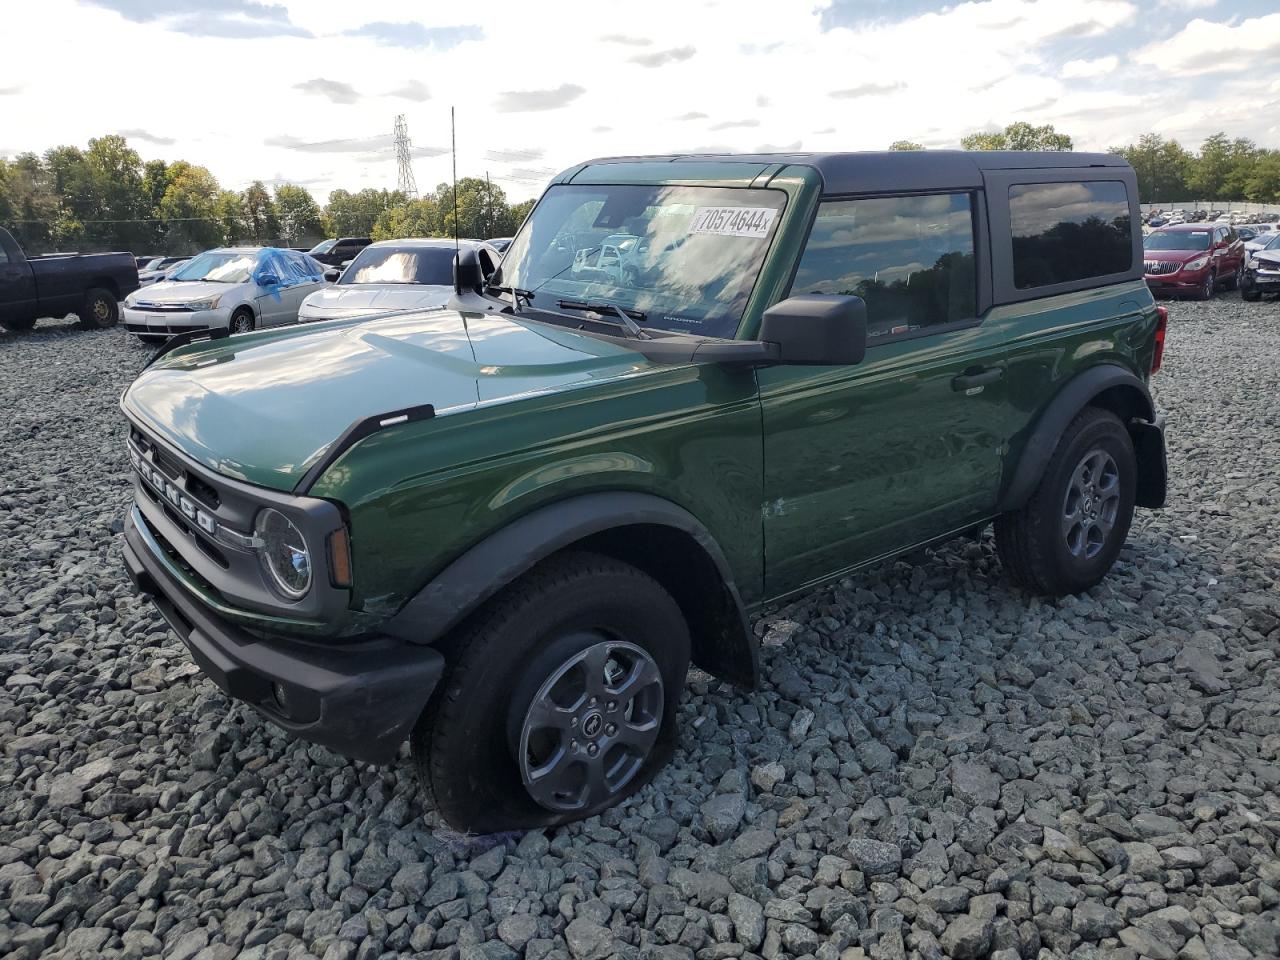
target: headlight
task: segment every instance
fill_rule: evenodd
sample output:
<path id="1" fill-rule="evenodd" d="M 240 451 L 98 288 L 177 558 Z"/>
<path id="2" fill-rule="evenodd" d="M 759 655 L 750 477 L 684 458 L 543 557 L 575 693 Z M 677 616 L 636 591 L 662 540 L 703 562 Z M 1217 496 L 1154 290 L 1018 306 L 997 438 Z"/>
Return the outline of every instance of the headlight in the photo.
<path id="1" fill-rule="evenodd" d="M 1209 261 L 1209 256 L 1204 256 L 1195 259 L 1184 264 L 1182 269 L 1186 271 L 1192 271 L 1201 269 L 1207 265 Z"/>
<path id="2" fill-rule="evenodd" d="M 191 310 L 207 310 L 217 308 L 222 295 L 216 295 L 201 300 L 191 301 L 186 304 L 186 307 Z"/>
<path id="3" fill-rule="evenodd" d="M 304 596 L 310 587 L 312 576 L 312 564 L 305 539 L 296 526 L 280 512 L 272 508 L 266 508 L 259 513 L 255 525 L 255 534 L 263 543 L 257 548 L 263 566 L 278 591 L 288 599 L 297 600 Z"/>

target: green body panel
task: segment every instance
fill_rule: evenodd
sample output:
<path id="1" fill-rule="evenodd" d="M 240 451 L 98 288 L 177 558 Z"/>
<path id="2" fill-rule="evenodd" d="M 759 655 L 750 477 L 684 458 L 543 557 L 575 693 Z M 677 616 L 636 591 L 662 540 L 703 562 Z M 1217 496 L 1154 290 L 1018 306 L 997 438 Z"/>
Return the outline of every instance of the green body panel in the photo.
<path id="1" fill-rule="evenodd" d="M 991 518 L 1035 421 L 1065 381 L 1094 363 L 1118 363 L 1145 380 L 1157 317 L 1146 286 L 1139 281 L 992 309 L 974 325 L 869 348 L 864 362 L 850 368 L 655 364 L 627 346 L 558 326 L 502 315 L 438 311 L 310 325 L 188 346 L 165 356 L 140 376 L 122 401 L 131 416 L 198 461 L 226 475 L 276 490 L 290 490 L 352 422 L 429 402 L 437 416 L 385 429 L 351 447 L 321 476 L 309 493 L 341 503 L 349 516 L 355 584 L 348 619 L 331 625 L 332 634 L 376 627 L 468 548 L 537 507 L 592 491 L 647 492 L 682 506 L 703 524 L 721 547 L 744 601 L 752 608 Z M 738 339 L 754 338 L 764 310 L 786 296 L 823 187 L 813 168 L 751 162 L 645 161 L 594 164 L 563 175 L 571 181 L 747 186 L 763 178 L 789 197 L 739 327 Z M 957 374 L 993 364 L 1004 369 L 1003 379 L 968 394 L 952 388 Z"/>
<path id="2" fill-rule="evenodd" d="M 1117 363 L 1139 376 L 1149 365 L 1157 312 L 1141 281 L 992 309 L 979 325 L 869 348 L 864 362 L 852 367 L 773 367 L 759 371 L 764 420 L 766 592 L 776 598 L 840 576 L 852 569 L 991 519 L 997 511 L 998 497 L 1037 418 L 1066 381 L 1094 363 Z M 972 368 L 1003 367 L 1003 378 L 970 393 L 954 390 L 951 379 Z"/>

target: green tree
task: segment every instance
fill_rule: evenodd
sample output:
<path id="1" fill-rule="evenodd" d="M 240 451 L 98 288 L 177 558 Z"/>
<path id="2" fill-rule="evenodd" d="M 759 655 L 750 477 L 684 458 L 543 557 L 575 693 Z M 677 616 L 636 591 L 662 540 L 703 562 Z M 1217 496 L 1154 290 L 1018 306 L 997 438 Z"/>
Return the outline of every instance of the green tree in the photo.
<path id="1" fill-rule="evenodd" d="M 1008 125 L 1001 131 L 976 132 L 961 139 L 961 147 L 966 150 L 1019 150 L 1042 151 L 1067 151 L 1072 149 L 1073 141 L 1069 135 L 1058 133 L 1051 124 L 1034 126 L 1024 121 L 1018 121 Z"/>
<path id="2" fill-rule="evenodd" d="M 143 167 L 139 154 L 129 147 L 125 138 L 117 134 L 90 140 L 84 155 L 84 163 L 88 176 L 89 206 L 85 232 L 86 241 L 95 246 L 121 246 L 129 250 L 147 248 L 154 241 L 154 227 L 148 220 L 152 213 L 143 192 Z"/>
<path id="3" fill-rule="evenodd" d="M 1273 203 L 1280 202 L 1280 151 L 1274 150 L 1262 151 L 1255 159 L 1244 185 L 1246 199 L 1255 202 Z"/>
<path id="4" fill-rule="evenodd" d="M 1124 147 L 1114 148 L 1110 151 L 1125 158 L 1134 169 L 1137 176 L 1140 202 L 1147 203 L 1174 202 L 1188 198 L 1187 175 L 1195 159 L 1175 140 L 1165 140 L 1157 134 L 1149 133 L 1140 137 L 1136 143 Z"/>
<path id="5" fill-rule="evenodd" d="M 309 191 L 299 186 L 286 183 L 276 186 L 274 200 L 276 213 L 280 223 L 280 235 L 290 245 L 300 238 L 319 238 L 324 232 L 322 213 Z"/>
<path id="6" fill-rule="evenodd" d="M 518 228 L 528 216 L 537 202 L 537 198 L 531 198 L 516 204 L 511 207 L 511 218 L 516 230 Z"/>
<path id="7" fill-rule="evenodd" d="M 366 188 L 354 194 L 342 189 L 331 192 L 326 212 L 330 236 L 370 236 L 374 225 L 380 216 L 390 208 L 404 203 L 407 198 L 400 192 Z"/>
<path id="8" fill-rule="evenodd" d="M 244 224 L 251 238 L 257 242 L 270 242 L 279 235 L 279 223 L 274 203 L 270 195 L 261 181 L 255 181 L 243 191 L 241 196 L 244 215 Z"/>
<path id="9" fill-rule="evenodd" d="M 39 157 L 31 153 L 24 153 L 11 160 L 0 159 L 0 219 L 28 253 L 37 254 L 63 246 L 63 238 L 58 231 L 64 227 L 79 228 L 79 223 L 68 217 L 61 208 L 59 197 L 51 187 Z"/>
<path id="10" fill-rule="evenodd" d="M 463 177 L 457 183 L 457 209 L 458 235 L 465 238 L 484 239 L 489 237 L 510 235 L 518 225 L 507 202 L 503 189 L 485 179 L 476 177 Z M 442 182 L 436 187 L 435 198 L 441 213 L 442 232 L 446 235 L 453 235 L 455 214 L 453 186 Z"/>
<path id="11" fill-rule="evenodd" d="M 434 196 L 428 196 L 415 200 L 411 200 L 384 211 L 375 223 L 370 235 L 375 240 L 395 239 L 409 237 L 429 237 L 445 235 L 439 206 Z"/>
<path id="12" fill-rule="evenodd" d="M 241 194 L 231 190 L 219 190 L 214 203 L 214 215 L 220 235 L 220 242 L 226 245 L 234 244 L 245 239 L 244 210 Z"/>
<path id="13" fill-rule="evenodd" d="M 923 151 L 925 148 L 922 144 L 908 140 L 897 140 L 890 144 L 889 151 Z"/>
<path id="14" fill-rule="evenodd" d="M 215 245 L 221 241 L 221 226 L 217 205 L 219 194 L 219 183 L 206 168 L 178 160 L 169 167 L 170 181 L 160 205 L 159 214 L 165 221 L 165 241 L 168 249 L 188 251 Z"/>

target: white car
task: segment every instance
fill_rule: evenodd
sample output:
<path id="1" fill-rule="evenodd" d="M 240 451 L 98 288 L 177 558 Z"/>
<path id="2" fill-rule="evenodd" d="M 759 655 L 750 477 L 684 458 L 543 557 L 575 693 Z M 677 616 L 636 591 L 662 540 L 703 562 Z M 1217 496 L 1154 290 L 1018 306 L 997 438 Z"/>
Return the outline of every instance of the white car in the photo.
<path id="1" fill-rule="evenodd" d="M 146 340 L 161 340 L 173 335 L 200 329 L 227 329 L 234 333 L 297 322 L 299 305 L 308 294 L 324 286 L 323 265 L 301 252 L 276 248 L 256 247 L 231 247 L 206 251 L 171 273 L 164 280 L 130 294 L 125 300 L 122 312 L 126 330 Z"/>
<path id="2" fill-rule="evenodd" d="M 365 247 L 344 270 L 329 269 L 324 275 L 334 283 L 308 294 L 299 311 L 299 321 L 306 322 L 339 319 L 446 306 L 453 293 L 453 264 L 455 245 L 452 239 L 412 238 L 376 242 Z M 475 250 L 486 276 L 493 272 L 502 256 L 495 249 L 479 241 L 461 240 L 459 247 Z"/>
<path id="3" fill-rule="evenodd" d="M 1253 240 L 1246 241 L 1244 245 L 1246 262 L 1252 259 L 1255 254 L 1264 250 L 1280 252 L 1280 232 L 1272 231 L 1258 234 Z"/>
<path id="4" fill-rule="evenodd" d="M 139 268 L 138 274 L 140 286 L 148 286 L 164 279 L 166 275 L 172 272 L 189 261 L 190 257 L 157 257 L 148 261 L 145 266 Z"/>

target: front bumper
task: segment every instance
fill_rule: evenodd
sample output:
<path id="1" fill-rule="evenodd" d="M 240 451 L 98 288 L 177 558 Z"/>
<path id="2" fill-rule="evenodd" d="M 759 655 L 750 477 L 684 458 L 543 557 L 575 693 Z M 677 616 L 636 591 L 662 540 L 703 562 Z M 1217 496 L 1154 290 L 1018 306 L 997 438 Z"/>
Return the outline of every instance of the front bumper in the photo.
<path id="1" fill-rule="evenodd" d="M 1144 279 L 1152 293 L 1180 294 L 1185 293 L 1195 293 L 1203 287 L 1209 267 L 1196 271 L 1180 271 L 1169 274 L 1153 274 L 1145 275 Z"/>
<path id="2" fill-rule="evenodd" d="M 1242 284 L 1242 289 L 1246 291 L 1258 291 L 1262 293 L 1280 293 L 1280 270 L 1264 272 L 1256 269 L 1246 270 Z"/>
<path id="3" fill-rule="evenodd" d="M 228 327 L 231 310 L 222 308 L 199 311 L 147 311 L 125 305 L 120 312 L 126 330 L 133 334 L 165 336 L 206 329 L 224 329 Z"/>
<path id="4" fill-rule="evenodd" d="M 437 649 L 383 636 L 330 644 L 298 640 L 262 639 L 217 615 L 187 591 L 136 507 L 126 520 L 124 554 L 126 569 L 139 591 L 150 598 L 176 635 L 183 641 L 199 668 L 228 696 L 250 704 L 273 723 L 299 738 L 318 743 L 352 759 L 378 763 L 391 763 L 416 722 L 442 674 L 445 662 Z"/>

